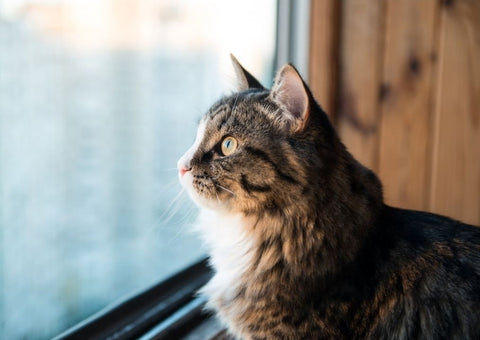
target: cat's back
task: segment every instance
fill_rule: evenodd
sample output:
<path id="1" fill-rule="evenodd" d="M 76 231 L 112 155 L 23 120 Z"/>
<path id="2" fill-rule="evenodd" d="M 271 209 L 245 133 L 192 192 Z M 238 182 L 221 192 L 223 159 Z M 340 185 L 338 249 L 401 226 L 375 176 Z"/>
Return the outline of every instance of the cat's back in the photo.
<path id="1" fill-rule="evenodd" d="M 369 325 L 362 336 L 373 338 L 480 338 L 480 229 L 439 215 L 423 212 L 385 207 L 376 232 L 372 236 L 372 240 L 366 252 L 376 267 L 373 282 L 376 282 L 371 300 L 359 320 Z"/>
<path id="2" fill-rule="evenodd" d="M 472 271 L 473 279 L 480 279 L 480 228 L 443 216 L 426 212 L 394 208 L 386 206 L 379 223 L 380 234 L 386 242 L 378 242 L 391 250 L 393 255 L 401 262 L 402 260 L 409 261 L 422 259 L 427 262 L 433 261 L 453 268 L 457 267 Z"/>

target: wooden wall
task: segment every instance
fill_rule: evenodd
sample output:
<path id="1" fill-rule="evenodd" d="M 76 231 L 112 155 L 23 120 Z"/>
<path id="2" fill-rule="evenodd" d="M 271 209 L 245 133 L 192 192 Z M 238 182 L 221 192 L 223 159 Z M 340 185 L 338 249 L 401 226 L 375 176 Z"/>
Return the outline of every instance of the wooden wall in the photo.
<path id="1" fill-rule="evenodd" d="M 385 199 L 388 204 L 407 208 L 432 211 L 453 217 L 480 226 L 480 0 L 311 0 L 311 18 L 309 82 L 316 97 L 333 120 L 346 145 L 356 158 L 379 174 L 384 186 Z"/>

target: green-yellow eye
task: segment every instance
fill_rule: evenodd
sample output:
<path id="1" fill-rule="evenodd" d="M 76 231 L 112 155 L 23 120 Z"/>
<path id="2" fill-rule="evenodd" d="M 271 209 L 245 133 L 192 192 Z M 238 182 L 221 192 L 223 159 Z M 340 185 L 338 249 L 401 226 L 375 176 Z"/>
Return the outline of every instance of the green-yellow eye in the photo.
<path id="1" fill-rule="evenodd" d="M 232 137 L 225 137 L 222 142 L 221 145 L 221 149 L 222 153 L 224 156 L 228 156 L 232 154 L 236 149 L 238 144 L 236 139 Z"/>

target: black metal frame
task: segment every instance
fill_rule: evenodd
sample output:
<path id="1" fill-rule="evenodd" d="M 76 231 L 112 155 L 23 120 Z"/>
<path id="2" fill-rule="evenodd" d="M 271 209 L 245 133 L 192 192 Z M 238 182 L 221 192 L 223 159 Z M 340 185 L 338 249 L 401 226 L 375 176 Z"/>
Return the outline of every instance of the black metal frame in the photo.
<path id="1" fill-rule="evenodd" d="M 203 259 L 173 276 L 134 296 L 114 306 L 105 309 L 56 337 L 55 340 L 74 339 L 136 339 L 144 336 L 145 339 L 172 339 L 171 335 L 176 334 L 191 328 L 209 316 L 202 311 L 204 302 L 201 298 L 196 296 L 196 291 L 206 283 L 212 277 L 212 272 L 207 263 L 207 259 Z"/>

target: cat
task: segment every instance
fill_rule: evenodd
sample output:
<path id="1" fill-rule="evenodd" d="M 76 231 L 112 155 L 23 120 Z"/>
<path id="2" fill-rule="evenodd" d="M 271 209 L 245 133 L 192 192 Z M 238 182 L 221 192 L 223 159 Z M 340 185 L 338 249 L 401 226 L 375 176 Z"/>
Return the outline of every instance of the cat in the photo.
<path id="1" fill-rule="evenodd" d="M 266 339 L 480 339 L 480 229 L 439 215 L 390 207 L 383 202 L 381 183 L 376 175 L 353 158 L 343 145 L 328 118 L 295 68 L 289 63 L 278 72 L 271 90 L 266 89 L 232 56 L 233 64 L 239 84 L 238 92 L 221 99 L 202 117 L 194 144 L 178 162 L 179 177 L 190 196 L 201 208 L 199 227 L 210 250 L 210 262 L 216 274 L 201 291 L 208 299 L 207 307 L 214 311 L 235 339 Z"/>

